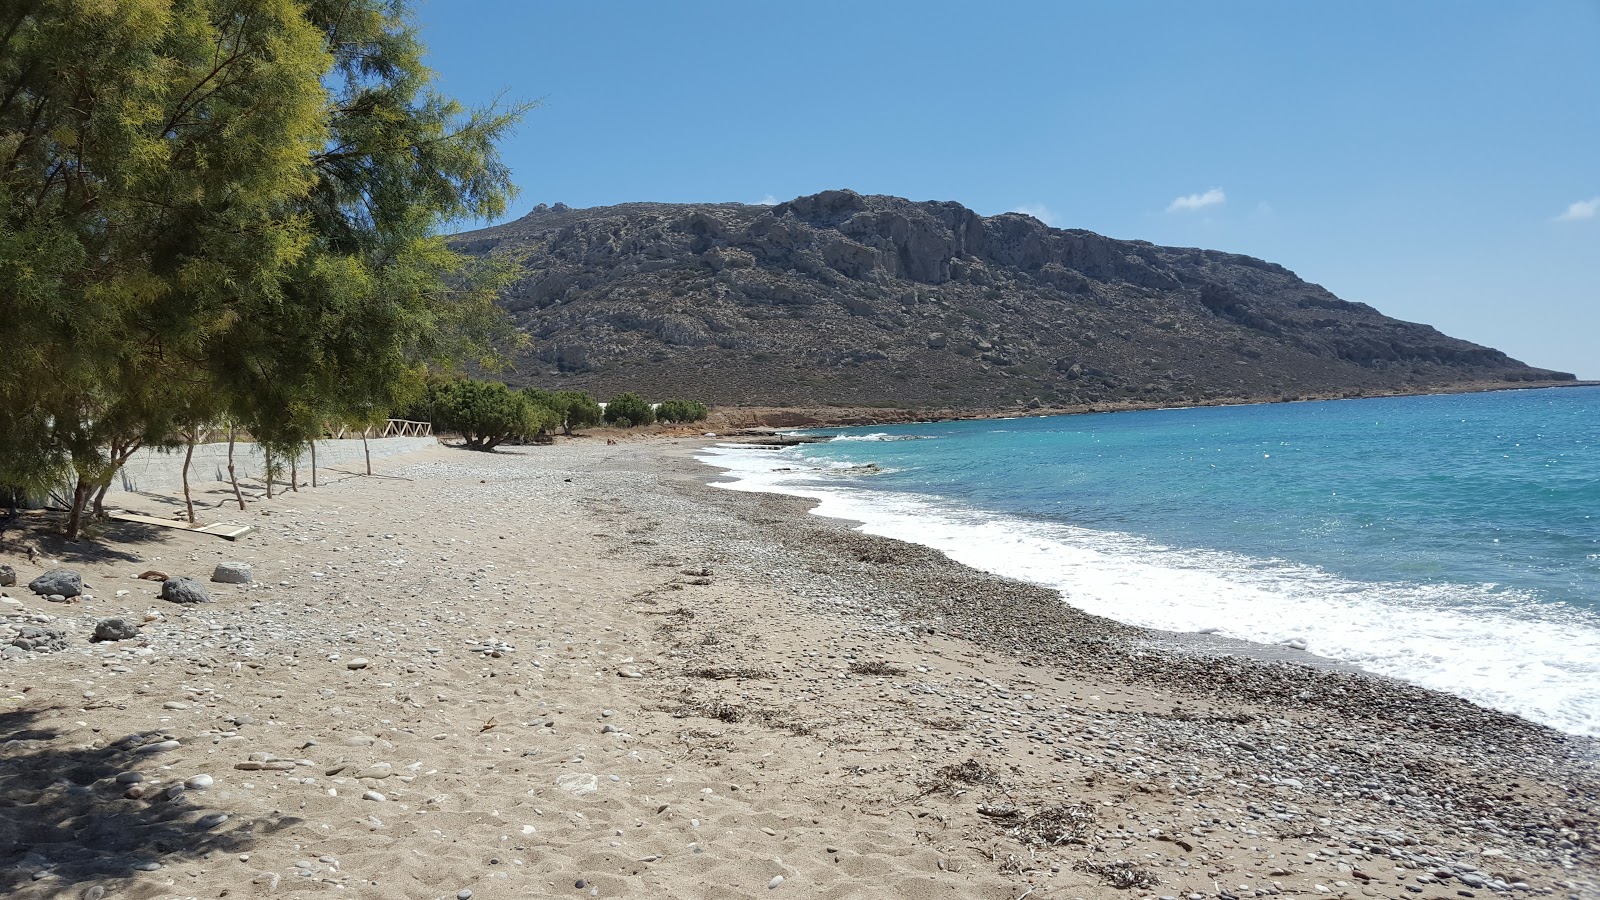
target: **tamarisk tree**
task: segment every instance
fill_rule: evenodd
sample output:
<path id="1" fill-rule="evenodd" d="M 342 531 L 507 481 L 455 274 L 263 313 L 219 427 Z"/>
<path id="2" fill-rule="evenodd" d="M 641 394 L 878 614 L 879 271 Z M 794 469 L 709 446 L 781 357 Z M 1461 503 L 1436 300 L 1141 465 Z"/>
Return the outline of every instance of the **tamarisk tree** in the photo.
<path id="1" fill-rule="evenodd" d="M 0 7 L 0 345 L 8 349 L 0 374 L 0 486 L 35 491 L 65 481 L 73 486 L 68 535 L 75 538 L 85 507 L 103 492 L 127 454 L 193 426 L 189 394 L 284 453 L 319 432 L 321 418 L 395 407 L 417 392 L 422 371 L 462 359 L 488 363 L 515 335 L 490 302 L 508 271 L 503 264 L 456 255 L 438 236 L 448 222 L 501 215 L 514 188 L 495 147 L 528 107 L 468 110 L 433 90 L 421 41 L 403 0 L 25 0 Z"/>

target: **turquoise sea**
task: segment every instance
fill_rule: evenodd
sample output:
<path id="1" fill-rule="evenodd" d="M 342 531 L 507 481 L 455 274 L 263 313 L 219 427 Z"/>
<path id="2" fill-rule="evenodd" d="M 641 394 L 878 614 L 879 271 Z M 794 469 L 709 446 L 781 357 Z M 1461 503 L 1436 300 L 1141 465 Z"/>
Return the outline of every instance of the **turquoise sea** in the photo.
<path id="1" fill-rule="evenodd" d="M 932 546 L 967 565 L 1058 588 L 1065 603 L 1124 622 L 1177 631 L 1207 631 L 1263 643 L 1281 643 L 1463 697 L 1574 733 L 1600 735 L 1600 387 L 1152 411 L 828 430 L 831 440 L 778 451 L 729 445 L 707 449 L 701 459 L 730 470 L 728 487 L 814 497 L 818 514 L 856 520 L 864 531 Z"/>

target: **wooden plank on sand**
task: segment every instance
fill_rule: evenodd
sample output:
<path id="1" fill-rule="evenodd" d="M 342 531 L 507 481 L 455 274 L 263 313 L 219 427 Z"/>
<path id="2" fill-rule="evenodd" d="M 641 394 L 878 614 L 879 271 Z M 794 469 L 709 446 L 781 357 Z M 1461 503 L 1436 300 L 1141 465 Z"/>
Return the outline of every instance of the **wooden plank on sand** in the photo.
<path id="1" fill-rule="evenodd" d="M 191 526 L 185 521 L 166 519 L 129 512 L 116 512 L 110 514 L 110 518 L 118 520 L 191 531 L 221 537 L 231 541 L 255 531 L 252 526 L 229 523 L 217 523 L 201 526 Z"/>

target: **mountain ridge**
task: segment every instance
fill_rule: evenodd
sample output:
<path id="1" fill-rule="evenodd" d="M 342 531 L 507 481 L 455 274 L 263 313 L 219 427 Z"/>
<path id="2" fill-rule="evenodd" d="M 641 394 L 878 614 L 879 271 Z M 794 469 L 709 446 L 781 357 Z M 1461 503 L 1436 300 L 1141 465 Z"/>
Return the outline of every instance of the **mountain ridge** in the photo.
<path id="1" fill-rule="evenodd" d="M 524 271 L 499 300 L 534 343 L 512 379 L 587 389 L 603 396 L 626 389 L 741 406 L 840 405 L 967 408 L 1124 402 L 1187 403 L 1564 382 L 1573 375 L 1526 365 L 1500 351 L 1445 335 L 1430 326 L 1388 318 L 1368 305 L 1344 300 L 1276 263 L 1218 250 L 1170 247 L 1050 226 L 1024 213 L 981 216 L 960 204 L 833 190 L 770 205 L 635 203 L 585 209 L 541 205 L 515 221 L 453 236 L 451 245 L 468 254 L 514 254 Z"/>

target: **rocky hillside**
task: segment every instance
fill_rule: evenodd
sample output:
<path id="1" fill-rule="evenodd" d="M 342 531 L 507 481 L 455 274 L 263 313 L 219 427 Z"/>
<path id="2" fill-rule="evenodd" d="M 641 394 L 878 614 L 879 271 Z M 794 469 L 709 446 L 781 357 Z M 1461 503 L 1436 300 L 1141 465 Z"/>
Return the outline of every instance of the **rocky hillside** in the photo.
<path id="1" fill-rule="evenodd" d="M 521 259 L 526 273 L 503 297 L 504 305 L 535 342 L 519 370 L 520 379 L 609 394 L 630 388 L 658 397 L 682 395 L 720 404 L 991 407 L 1030 402 L 1058 405 L 1119 401 L 1182 402 L 1419 390 L 1463 385 L 1570 380 L 1571 375 L 1530 367 L 1503 354 L 1344 300 L 1273 263 L 1230 253 L 1111 239 L 1088 231 L 1054 229 L 1022 213 L 983 217 L 954 202 L 918 202 L 839 189 L 771 206 L 643 203 L 586 209 L 541 206 L 515 222 L 456 236 L 456 246 L 473 254 L 510 253 Z"/>

